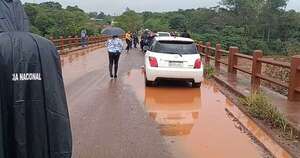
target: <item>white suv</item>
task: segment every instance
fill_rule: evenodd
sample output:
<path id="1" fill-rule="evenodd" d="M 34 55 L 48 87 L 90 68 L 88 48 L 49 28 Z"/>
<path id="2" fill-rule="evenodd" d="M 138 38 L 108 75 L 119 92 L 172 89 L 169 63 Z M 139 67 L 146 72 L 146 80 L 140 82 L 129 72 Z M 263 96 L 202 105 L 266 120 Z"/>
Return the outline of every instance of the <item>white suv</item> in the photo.
<path id="1" fill-rule="evenodd" d="M 192 87 L 200 87 L 203 79 L 203 66 L 200 55 L 197 50 L 196 45 L 193 40 L 188 38 L 172 37 L 156 37 L 153 42 L 150 48 L 146 46 L 145 49 L 147 51 L 145 55 L 145 82 L 146 86 L 153 86 L 153 83 L 158 81 L 162 79 L 170 79 L 183 80 L 192 82 Z"/>

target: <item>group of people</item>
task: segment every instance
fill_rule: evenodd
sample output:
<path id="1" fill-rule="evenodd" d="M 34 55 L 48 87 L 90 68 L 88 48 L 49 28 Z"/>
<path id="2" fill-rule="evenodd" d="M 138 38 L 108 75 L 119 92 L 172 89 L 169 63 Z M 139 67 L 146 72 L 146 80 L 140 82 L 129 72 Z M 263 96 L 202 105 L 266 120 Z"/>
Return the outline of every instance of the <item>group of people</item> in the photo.
<path id="1" fill-rule="evenodd" d="M 150 47 L 152 43 L 153 39 L 158 35 L 156 33 L 151 31 L 147 29 L 142 33 L 141 38 L 141 43 L 140 41 L 141 50 L 144 51 L 144 46 L 148 46 Z"/>
<path id="2" fill-rule="evenodd" d="M 117 36 L 119 35 L 113 35 L 112 39 L 108 40 L 107 45 L 108 52 L 109 56 L 109 69 L 110 77 L 113 78 L 117 78 L 118 66 L 120 56 L 124 46 L 122 40 Z M 151 46 L 153 40 L 157 35 L 156 33 L 147 29 L 142 33 L 141 37 L 140 46 L 142 51 L 144 51 L 144 46 Z M 126 45 L 127 43 L 126 50 L 128 53 L 131 48 L 136 48 L 139 43 L 138 33 L 136 31 L 135 33 L 127 32 L 125 35 Z M 180 36 L 182 37 L 189 38 L 191 37 L 189 33 L 185 30 Z M 176 36 L 175 32 L 174 34 L 170 34 L 173 36 Z"/>
<path id="3" fill-rule="evenodd" d="M 137 32 L 131 33 L 133 32 L 127 32 L 125 35 L 126 42 L 127 46 L 126 49 L 128 53 L 129 51 L 129 50 L 133 48 L 137 48 L 137 46 L 139 43 L 138 33 Z"/>

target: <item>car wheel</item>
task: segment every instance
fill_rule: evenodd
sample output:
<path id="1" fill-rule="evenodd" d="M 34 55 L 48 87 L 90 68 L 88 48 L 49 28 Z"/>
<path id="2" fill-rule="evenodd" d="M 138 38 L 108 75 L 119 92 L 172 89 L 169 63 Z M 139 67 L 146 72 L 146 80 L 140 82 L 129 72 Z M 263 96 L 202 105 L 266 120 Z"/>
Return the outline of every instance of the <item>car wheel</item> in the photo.
<path id="1" fill-rule="evenodd" d="M 153 87 L 154 86 L 154 82 L 152 81 L 148 81 L 145 75 L 145 86 L 148 87 Z"/>
<path id="2" fill-rule="evenodd" d="M 193 88 L 200 88 L 201 87 L 201 83 L 202 82 L 198 83 L 193 82 L 192 85 Z"/>

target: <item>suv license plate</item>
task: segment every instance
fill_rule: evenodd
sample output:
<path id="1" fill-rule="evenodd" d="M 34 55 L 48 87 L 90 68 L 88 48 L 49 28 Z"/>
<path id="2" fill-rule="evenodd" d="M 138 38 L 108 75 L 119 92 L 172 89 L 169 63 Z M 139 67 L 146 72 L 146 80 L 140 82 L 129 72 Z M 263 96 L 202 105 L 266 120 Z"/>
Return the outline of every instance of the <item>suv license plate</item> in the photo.
<path id="1" fill-rule="evenodd" d="M 169 62 L 169 67 L 179 68 L 183 67 L 183 62 Z"/>

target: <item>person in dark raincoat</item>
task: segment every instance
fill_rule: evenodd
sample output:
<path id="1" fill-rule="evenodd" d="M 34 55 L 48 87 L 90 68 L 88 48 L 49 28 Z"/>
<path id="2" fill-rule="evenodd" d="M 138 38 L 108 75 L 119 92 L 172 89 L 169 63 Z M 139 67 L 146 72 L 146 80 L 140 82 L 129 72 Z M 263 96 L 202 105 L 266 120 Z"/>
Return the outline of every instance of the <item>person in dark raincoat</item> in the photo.
<path id="1" fill-rule="evenodd" d="M 179 36 L 182 37 L 187 38 L 191 38 L 191 36 L 185 28 L 184 32 L 181 32 L 183 33 Z"/>
<path id="2" fill-rule="evenodd" d="M 28 32 L 29 26 L 28 19 L 19 0 L 0 0 L 0 158 L 70 158 L 72 154 L 72 141 L 70 123 L 65 93 L 59 56 L 55 46 L 45 38 L 32 34 Z"/>

